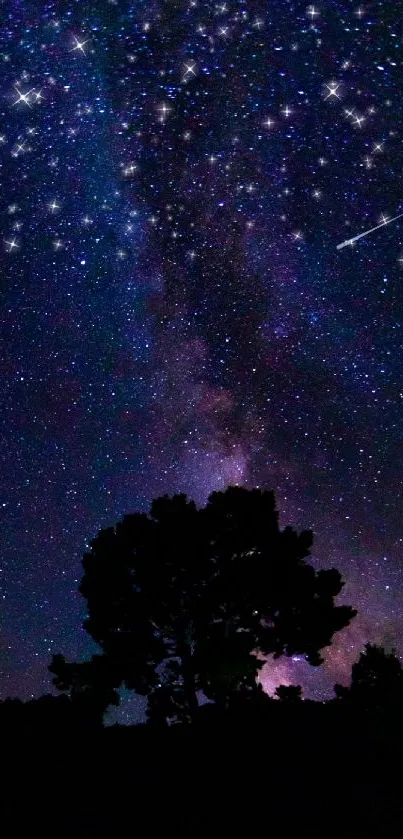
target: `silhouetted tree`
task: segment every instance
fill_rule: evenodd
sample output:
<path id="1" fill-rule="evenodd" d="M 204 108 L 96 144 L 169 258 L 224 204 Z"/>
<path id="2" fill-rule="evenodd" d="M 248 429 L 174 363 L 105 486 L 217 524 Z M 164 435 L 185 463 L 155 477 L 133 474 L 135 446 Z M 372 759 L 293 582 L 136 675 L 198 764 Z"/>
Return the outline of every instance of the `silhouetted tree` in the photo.
<path id="1" fill-rule="evenodd" d="M 275 691 L 275 695 L 282 701 L 289 702 L 293 702 L 302 701 L 302 689 L 300 685 L 279 685 Z"/>
<path id="2" fill-rule="evenodd" d="M 93 656 L 90 661 L 78 663 L 67 663 L 61 654 L 54 656 L 48 669 L 55 675 L 53 682 L 60 691 L 69 691 L 71 700 L 78 716 L 85 717 L 88 721 L 93 723 L 102 722 L 103 714 L 111 704 L 119 705 L 119 693 L 113 688 L 120 685 L 121 680 L 116 673 L 112 661 L 108 661 L 104 656 Z"/>
<path id="3" fill-rule="evenodd" d="M 24 702 L 18 699 L 8 699 L 0 703 L 0 726 L 7 736 L 14 734 L 43 734 L 56 732 L 66 734 L 71 733 L 79 728 L 88 730 L 89 726 L 93 728 L 102 724 L 103 711 L 98 706 L 96 713 L 94 705 L 82 700 L 78 701 L 66 696 L 56 696 L 47 694 L 40 697 Z"/>
<path id="4" fill-rule="evenodd" d="M 84 575 L 79 589 L 88 602 L 88 617 L 83 625 L 104 652 L 94 665 L 69 665 L 60 657 L 50 665 L 58 686 L 79 693 L 91 687 L 104 695 L 123 684 L 148 697 L 150 718 L 193 719 L 198 707 L 197 690 L 202 689 L 207 697 L 226 708 L 237 697 L 253 696 L 256 690 L 256 678 L 263 663 L 261 655 L 303 654 L 313 666 L 321 663 L 320 649 L 330 644 L 334 632 L 345 627 L 357 612 L 347 606 L 334 606 L 334 599 L 344 586 L 338 570 L 318 571 L 304 561 L 313 542 L 310 530 L 297 534 L 290 526 L 280 532 L 273 492 L 230 487 L 224 492 L 212 493 L 205 508 L 199 509 L 183 495 L 159 498 L 152 503 L 150 514 L 130 514 L 115 526 L 101 531 L 83 558 Z"/>
<path id="5" fill-rule="evenodd" d="M 365 651 L 361 653 L 358 661 L 353 665 L 351 683 L 350 687 L 345 687 L 339 684 L 334 685 L 337 699 L 348 701 L 364 708 L 403 707 L 403 671 L 401 663 L 394 649 L 389 654 L 379 645 L 367 643 L 365 647 Z"/>

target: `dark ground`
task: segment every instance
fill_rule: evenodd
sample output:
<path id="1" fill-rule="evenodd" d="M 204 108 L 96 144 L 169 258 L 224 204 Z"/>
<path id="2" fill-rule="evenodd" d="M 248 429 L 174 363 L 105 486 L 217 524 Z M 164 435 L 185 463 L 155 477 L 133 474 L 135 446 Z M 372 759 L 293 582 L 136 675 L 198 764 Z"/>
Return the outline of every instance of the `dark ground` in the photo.
<path id="1" fill-rule="evenodd" d="M 89 733 L 87 728 L 77 731 L 59 725 L 48 731 L 2 726 L 2 764 L 6 771 L 2 800 L 1 837 L 105 837 L 148 839 L 152 837 L 248 837 L 256 835 L 272 837 L 403 837 L 403 725 L 399 714 L 342 711 L 336 702 L 326 706 L 301 702 L 295 710 L 276 702 L 268 714 L 249 713 L 249 719 L 207 718 L 192 728 L 177 726 L 158 732 L 145 727 L 113 727 Z"/>

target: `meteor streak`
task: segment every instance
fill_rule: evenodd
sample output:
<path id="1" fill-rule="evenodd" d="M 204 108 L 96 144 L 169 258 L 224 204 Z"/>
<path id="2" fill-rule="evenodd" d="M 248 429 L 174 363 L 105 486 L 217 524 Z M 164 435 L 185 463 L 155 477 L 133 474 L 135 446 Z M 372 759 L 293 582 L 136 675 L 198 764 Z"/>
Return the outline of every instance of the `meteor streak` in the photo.
<path id="1" fill-rule="evenodd" d="M 353 245 L 356 241 L 363 237 L 384 226 L 402 217 L 403 217 L 403 212 L 395 217 L 388 219 L 383 220 L 380 224 L 350 239 L 346 240 L 337 246 L 337 251 L 349 245 Z"/>

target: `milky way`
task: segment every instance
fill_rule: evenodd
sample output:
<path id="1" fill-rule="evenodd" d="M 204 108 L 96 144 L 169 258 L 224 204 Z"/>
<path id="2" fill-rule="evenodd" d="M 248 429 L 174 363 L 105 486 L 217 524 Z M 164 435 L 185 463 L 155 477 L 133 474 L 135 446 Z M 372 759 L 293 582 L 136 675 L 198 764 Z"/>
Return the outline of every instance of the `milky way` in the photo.
<path id="1" fill-rule="evenodd" d="M 212 491 L 233 483 L 275 489 L 281 524 L 315 529 L 313 563 L 318 567 L 339 567 L 346 581 L 342 599 L 360 610 L 351 627 L 336 636 L 321 669 L 287 659 L 265 667 L 264 683 L 270 691 L 281 681 L 303 683 L 306 696 L 328 697 L 336 680 L 345 681 L 366 639 L 402 649 L 402 535 L 401 516 L 402 400 L 402 220 L 381 224 L 402 212 L 402 14 L 397 2 L 325 2 L 315 5 L 274 0 L 111 2 L 15 2 L 2 3 L 0 38 L 0 249 L 2 301 L 2 548 L 4 629 L 1 644 L 2 695 L 34 696 L 51 689 L 47 666 L 53 651 L 80 658 L 93 650 L 80 626 L 86 605 L 77 593 L 82 552 L 100 527 L 115 523 L 126 512 L 146 508 L 156 495 L 185 491 L 201 505 Z M 379 230 L 340 251 L 337 244 L 379 224 Z"/>

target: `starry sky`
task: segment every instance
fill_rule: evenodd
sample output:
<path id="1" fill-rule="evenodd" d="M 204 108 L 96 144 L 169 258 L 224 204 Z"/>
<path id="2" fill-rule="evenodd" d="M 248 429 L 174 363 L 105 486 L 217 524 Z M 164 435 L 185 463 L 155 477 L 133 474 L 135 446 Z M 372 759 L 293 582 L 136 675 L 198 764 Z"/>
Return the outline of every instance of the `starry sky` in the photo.
<path id="1" fill-rule="evenodd" d="M 314 669 L 301 660 L 282 659 L 263 668 L 263 681 L 269 692 L 281 683 L 302 683 L 306 697 L 330 697 L 334 681 L 348 681 L 351 665 L 367 640 L 403 650 L 401 482 L 403 385 L 401 380 L 403 244 L 403 219 L 387 222 L 402 213 L 402 4 L 379 0 L 361 5 L 345 0 L 309 4 L 284 0 L 173 0 L 81 2 L 4 1 L 0 10 L 0 248 L 2 403 L 1 559 L 2 575 L 1 696 L 34 697 L 51 689 L 47 666 L 54 651 L 80 659 L 95 651 L 81 627 L 86 603 L 77 592 L 84 548 L 99 530 L 134 510 L 147 510 L 152 497 L 183 491 L 203 505 L 211 492 L 232 483 L 275 489 L 281 524 L 315 530 L 314 566 L 339 568 L 347 582 L 341 599 L 360 610 L 350 627 L 335 637 L 323 667 Z M 336 246 L 374 227 L 374 231 L 339 250 Z"/>

